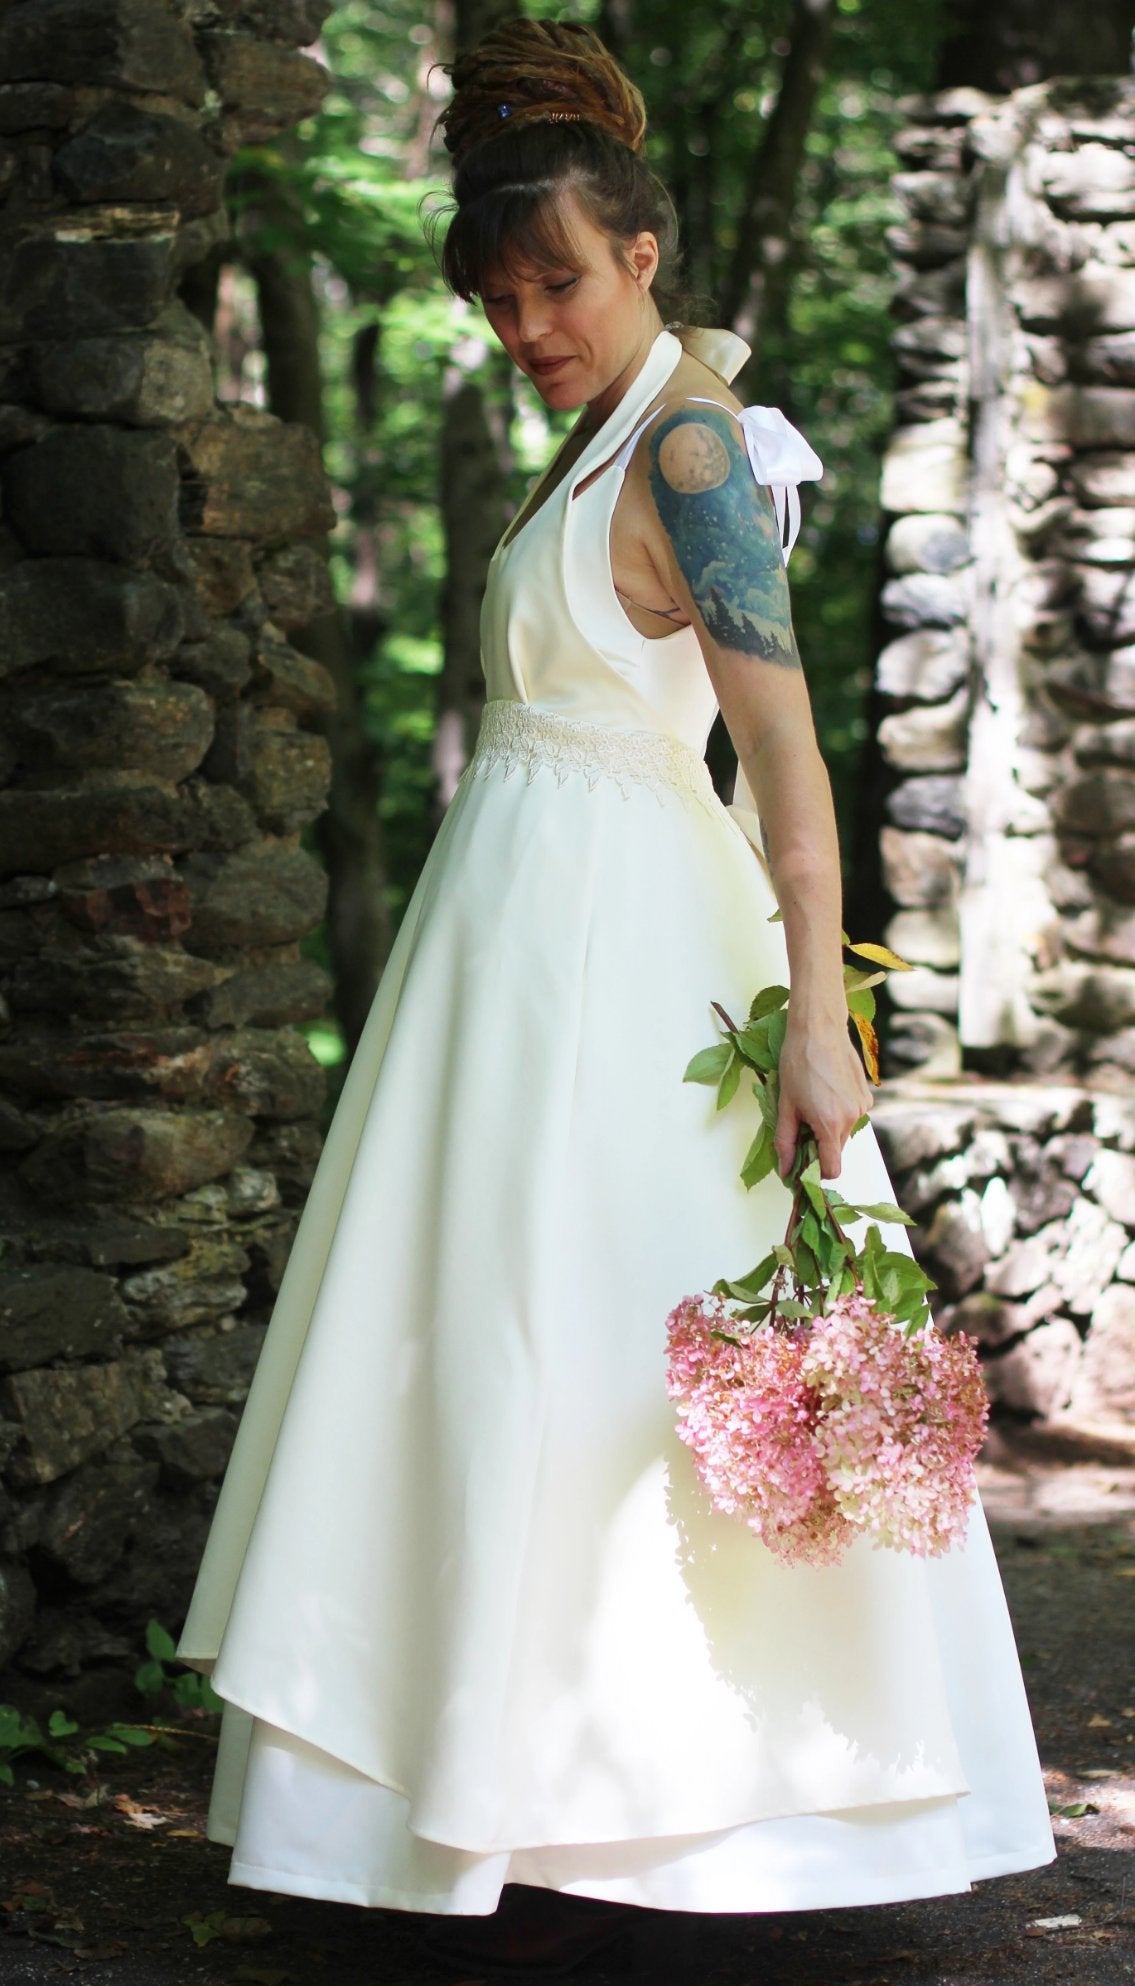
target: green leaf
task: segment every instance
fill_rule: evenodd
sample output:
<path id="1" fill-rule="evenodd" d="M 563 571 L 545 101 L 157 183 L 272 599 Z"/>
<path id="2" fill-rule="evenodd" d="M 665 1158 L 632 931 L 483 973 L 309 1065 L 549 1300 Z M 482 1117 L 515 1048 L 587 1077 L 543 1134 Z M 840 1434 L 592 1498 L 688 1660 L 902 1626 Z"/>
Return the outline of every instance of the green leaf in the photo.
<path id="1" fill-rule="evenodd" d="M 821 1229 L 814 1210 L 810 1209 L 805 1215 L 800 1228 L 800 1234 L 804 1241 L 818 1259 L 822 1248 Z"/>
<path id="2" fill-rule="evenodd" d="M 767 1301 L 763 1301 L 739 1311 L 738 1318 L 747 1322 L 761 1323 L 768 1317 L 772 1305 Z"/>
<path id="3" fill-rule="evenodd" d="M 730 1048 L 728 1061 L 719 1081 L 716 1108 L 720 1111 L 731 1101 L 738 1088 L 743 1061 Z"/>
<path id="4" fill-rule="evenodd" d="M 787 1012 L 785 1008 L 780 1008 L 769 1017 L 768 1036 L 769 1050 L 777 1063 L 783 1047 L 787 1026 Z"/>
<path id="5" fill-rule="evenodd" d="M 777 1243 L 772 1252 L 779 1266 L 791 1270 L 794 1265 L 793 1253 L 785 1243 Z"/>
<path id="6" fill-rule="evenodd" d="M 115 1722 L 106 1727 L 106 1734 L 117 1740 L 126 1747 L 143 1748 L 152 1746 L 154 1742 L 154 1734 L 147 1730 L 127 1724 Z"/>
<path id="7" fill-rule="evenodd" d="M 78 1723 L 69 1717 L 60 1707 L 51 1712 L 48 1722 L 47 1728 L 49 1736 L 56 1738 L 74 1734 L 79 1728 Z"/>
<path id="8" fill-rule="evenodd" d="M 800 1282 L 809 1290 L 817 1290 L 822 1280 L 817 1261 L 806 1241 L 801 1236 L 797 1241 L 793 1252 L 795 1269 Z"/>
<path id="9" fill-rule="evenodd" d="M 774 1073 L 769 1075 L 761 1086 L 758 1095 L 758 1100 L 762 1116 L 770 1138 L 774 1137 L 779 1113 L 779 1076 Z"/>
<path id="10" fill-rule="evenodd" d="M 855 1274 L 846 1261 L 833 1272 L 825 1297 L 825 1310 L 829 1312 L 835 1302 L 843 1296 L 851 1293 L 855 1286 Z"/>
<path id="11" fill-rule="evenodd" d="M 865 1113 L 857 1119 L 848 1136 L 852 1137 L 856 1136 L 867 1127 L 870 1121 L 869 1114 Z"/>
<path id="12" fill-rule="evenodd" d="M 773 1171 L 775 1166 L 775 1148 L 766 1126 L 762 1125 L 751 1145 L 742 1166 L 740 1176 L 747 1189 L 751 1189 Z"/>
<path id="13" fill-rule="evenodd" d="M 148 1653 L 157 1660 L 162 1661 L 175 1659 L 175 1642 L 170 1632 L 153 1617 L 148 1621 L 145 1633 L 145 1643 Z"/>
<path id="14" fill-rule="evenodd" d="M 11 1765 L 6 1761 L 0 1760 L 0 1783 L 4 1784 L 10 1787 L 14 1785 L 14 1774 Z"/>
<path id="15" fill-rule="evenodd" d="M 34 1747 L 42 1743 L 43 1734 L 35 1717 L 25 1717 L 14 1705 L 0 1705 L 0 1748 L 7 1749 Z"/>
<path id="16" fill-rule="evenodd" d="M 771 985 L 760 990 L 754 998 L 749 1009 L 748 1021 L 752 1023 L 783 1007 L 789 998 L 789 989 L 781 985 Z"/>
<path id="17" fill-rule="evenodd" d="M 776 1309 L 778 1315 L 793 1320 L 799 1320 L 812 1317 L 816 1314 L 811 1307 L 800 1302 L 795 1299 L 784 1299 L 777 1302 Z"/>
<path id="18" fill-rule="evenodd" d="M 849 1211 L 861 1218 L 882 1221 L 890 1224 L 915 1225 L 914 1218 L 896 1205 L 889 1203 L 869 1203 L 865 1204 L 845 1203 Z"/>
<path id="19" fill-rule="evenodd" d="M 95 1751 L 123 1754 L 129 1749 L 125 1744 L 104 1734 L 92 1734 L 86 1741 L 87 1745 Z"/>
<path id="20" fill-rule="evenodd" d="M 876 1003 L 874 995 L 869 988 L 864 987 L 849 993 L 847 997 L 848 1011 L 870 1021 L 875 1017 Z"/>
<path id="21" fill-rule="evenodd" d="M 829 1282 L 846 1260 L 846 1245 L 841 1236 L 836 1233 L 830 1224 L 817 1222 L 818 1244 L 814 1244 L 823 1276 Z"/>
<path id="22" fill-rule="evenodd" d="M 844 966 L 845 989 L 849 993 L 870 988 L 882 983 L 887 976 L 884 972 L 866 973 L 859 969 L 849 966 Z"/>
<path id="23" fill-rule="evenodd" d="M 783 922 L 783 913 L 778 909 L 767 918 L 768 924 L 777 924 Z"/>
<path id="24" fill-rule="evenodd" d="M 718 1083 L 733 1053 L 731 1045 L 727 1042 L 722 1042 L 702 1050 L 692 1058 L 685 1071 L 682 1081 L 710 1084 Z M 170 1655 L 174 1649 L 171 1641 Z"/>
<path id="25" fill-rule="evenodd" d="M 714 1285 L 714 1293 L 726 1294 L 744 1299 L 758 1295 L 764 1288 L 778 1265 L 775 1253 L 769 1252 L 754 1269 L 736 1281 L 727 1281 Z"/>
<path id="26" fill-rule="evenodd" d="M 763 1073 L 771 1072 L 776 1067 L 776 1059 L 769 1046 L 769 1016 L 747 1026 L 734 1038 L 737 1050 L 748 1061 Z"/>
<path id="27" fill-rule="evenodd" d="M 155 1694 L 163 1688 L 166 1678 L 164 1669 L 160 1661 L 152 1661 L 141 1664 L 135 1671 L 134 1678 L 135 1686 L 143 1695 Z"/>
<path id="28" fill-rule="evenodd" d="M 822 1185 L 818 1159 L 811 1162 L 800 1175 L 800 1182 L 813 1210 L 820 1220 L 828 1220 L 830 1209 Z"/>

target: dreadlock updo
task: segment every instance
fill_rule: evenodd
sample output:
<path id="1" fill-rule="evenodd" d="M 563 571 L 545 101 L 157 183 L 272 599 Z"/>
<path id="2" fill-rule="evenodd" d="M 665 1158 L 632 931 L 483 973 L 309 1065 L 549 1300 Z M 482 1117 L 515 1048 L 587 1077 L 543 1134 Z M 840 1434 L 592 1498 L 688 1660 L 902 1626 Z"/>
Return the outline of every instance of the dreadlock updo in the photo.
<path id="1" fill-rule="evenodd" d="M 442 274 L 452 291 L 467 299 L 480 295 L 487 273 L 496 269 L 571 267 L 579 255 L 558 198 L 571 189 L 589 220 L 607 236 L 615 253 L 642 231 L 656 235 L 661 258 L 652 293 L 665 319 L 682 315 L 681 301 L 671 288 L 677 255 L 677 222 L 670 196 L 641 156 L 647 122 L 642 97 L 592 29 L 568 21 L 518 20 L 499 25 L 449 68 L 455 94 L 439 121 L 454 162 L 454 208 L 441 253 Z"/>

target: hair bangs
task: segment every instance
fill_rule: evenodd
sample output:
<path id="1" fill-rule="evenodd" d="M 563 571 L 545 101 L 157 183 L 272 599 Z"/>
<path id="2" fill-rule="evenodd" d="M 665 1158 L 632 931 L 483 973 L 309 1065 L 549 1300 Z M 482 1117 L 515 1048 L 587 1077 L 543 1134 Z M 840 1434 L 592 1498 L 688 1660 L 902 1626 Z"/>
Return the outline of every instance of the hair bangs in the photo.
<path id="1" fill-rule="evenodd" d="M 454 213 L 442 249 L 442 274 L 453 292 L 466 299 L 483 296 L 486 284 L 497 278 L 516 279 L 567 268 L 577 270 L 582 266 L 581 252 L 559 198 L 565 183 L 547 179 L 524 184 L 502 185 L 462 206 Z"/>

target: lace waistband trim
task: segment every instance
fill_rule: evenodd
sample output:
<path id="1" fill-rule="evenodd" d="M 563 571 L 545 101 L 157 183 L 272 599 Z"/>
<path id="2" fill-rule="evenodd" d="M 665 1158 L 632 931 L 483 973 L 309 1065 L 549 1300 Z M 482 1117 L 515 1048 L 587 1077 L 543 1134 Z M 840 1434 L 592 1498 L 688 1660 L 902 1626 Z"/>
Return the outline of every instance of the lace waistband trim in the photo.
<path id="1" fill-rule="evenodd" d="M 625 799 L 641 787 L 650 790 L 660 801 L 667 792 L 677 792 L 695 800 L 714 813 L 722 810 L 706 764 L 692 748 L 668 734 L 645 729 L 621 731 L 538 710 L 521 702 L 500 698 L 487 701 L 474 750 L 463 778 L 473 778 L 503 764 L 505 778 L 522 769 L 530 784 L 540 770 L 550 770 L 560 785 L 572 774 L 582 774 L 592 790 L 600 780 L 612 780 Z"/>

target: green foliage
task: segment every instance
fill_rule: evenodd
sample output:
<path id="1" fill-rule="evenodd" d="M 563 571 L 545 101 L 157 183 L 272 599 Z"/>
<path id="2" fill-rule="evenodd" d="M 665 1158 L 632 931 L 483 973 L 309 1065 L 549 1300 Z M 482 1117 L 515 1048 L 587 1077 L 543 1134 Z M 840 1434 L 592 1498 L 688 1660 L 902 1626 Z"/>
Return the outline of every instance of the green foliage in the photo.
<path id="1" fill-rule="evenodd" d="M 85 1730 L 60 1707 L 49 1713 L 46 1728 L 12 1704 L 0 1704 L 0 1785 L 14 1786 L 13 1759 L 33 1752 L 51 1764 L 71 1774 L 84 1774 L 97 1763 L 99 1755 L 128 1753 L 132 1749 L 168 1744 L 179 1734 L 175 1727 L 114 1720 L 98 1729 Z M 181 1709 L 219 1713 L 224 1706 L 205 1677 L 169 1666 L 176 1660 L 173 1636 L 153 1617 L 144 1632 L 148 1659 L 135 1670 L 135 1686 L 146 1698 L 168 1694 Z"/>
<path id="2" fill-rule="evenodd" d="M 176 1661 L 174 1637 L 156 1619 L 150 1618 L 145 1633 L 145 1643 L 149 1659 L 136 1669 L 134 1677 L 135 1686 L 143 1696 L 157 1696 L 167 1691 L 179 1707 L 221 1713 L 223 1702 L 212 1688 L 208 1678 L 179 1664 L 176 1668 L 172 1666 Z"/>
<path id="3" fill-rule="evenodd" d="M 805 1131 L 784 1181 L 793 1196 L 785 1237 L 747 1275 L 714 1283 L 713 1291 L 742 1306 L 735 1314 L 748 1324 L 821 1317 L 836 1301 L 858 1289 L 912 1332 L 927 1321 L 926 1294 L 936 1286 L 907 1253 L 885 1248 L 877 1223 L 911 1225 L 911 1217 L 892 1203 L 851 1203 L 822 1180 L 815 1140 Z M 717 1109 L 731 1102 L 746 1071 L 760 1111 L 757 1128 L 741 1166 L 740 1177 L 748 1190 L 769 1176 L 776 1167 L 775 1137 L 779 1105 L 779 1060 L 787 1026 L 789 990 L 777 984 L 760 990 L 751 1003 L 747 1023 L 739 1028 L 717 1001 L 712 1004 L 725 1038 L 699 1051 L 687 1066 L 682 1080 L 717 1087 Z M 874 999 L 861 982 L 878 983 L 892 970 L 909 970 L 905 962 L 883 945 L 853 945 L 851 952 L 882 964 L 871 976 L 849 965 L 845 970 L 849 1011 L 874 1080 L 878 1079 L 870 1022 L 862 1017 L 861 1002 Z M 872 1223 L 859 1247 L 845 1229 L 863 1221 Z M 852 1133 L 856 1135 L 868 1121 L 862 1117 Z"/>
<path id="4" fill-rule="evenodd" d="M 0 1704 L 0 1784 L 11 1786 L 15 1783 L 12 1761 L 21 1755 L 37 1753 L 52 1764 L 73 1775 L 87 1772 L 99 1753 L 127 1753 L 131 1748 L 152 1746 L 156 1733 L 151 1729 L 115 1720 L 97 1731 L 83 1733 L 76 1722 L 59 1709 L 50 1712 L 46 1732 L 35 1717 L 26 1716 L 11 1704 Z"/>

